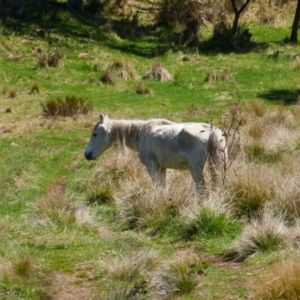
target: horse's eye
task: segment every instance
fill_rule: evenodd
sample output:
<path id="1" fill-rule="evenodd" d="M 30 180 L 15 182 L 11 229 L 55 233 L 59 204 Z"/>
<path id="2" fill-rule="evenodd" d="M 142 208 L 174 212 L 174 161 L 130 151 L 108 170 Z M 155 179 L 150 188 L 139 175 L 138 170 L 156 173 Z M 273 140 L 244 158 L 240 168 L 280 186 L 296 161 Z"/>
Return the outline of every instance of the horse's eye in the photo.
<path id="1" fill-rule="evenodd" d="M 93 137 L 96 137 L 98 135 L 95 133 L 93 133 Z"/>

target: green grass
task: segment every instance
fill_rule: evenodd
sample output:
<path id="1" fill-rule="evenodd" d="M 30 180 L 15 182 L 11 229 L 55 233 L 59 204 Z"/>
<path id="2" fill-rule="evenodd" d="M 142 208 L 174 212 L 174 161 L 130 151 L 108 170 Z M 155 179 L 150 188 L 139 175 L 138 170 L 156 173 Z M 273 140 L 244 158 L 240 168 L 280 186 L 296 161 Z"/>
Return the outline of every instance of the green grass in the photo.
<path id="1" fill-rule="evenodd" d="M 233 187 L 236 220 L 230 215 L 210 209 L 201 210 L 188 225 L 186 208 L 191 205 L 189 195 L 154 196 L 141 173 L 131 174 L 128 170 L 121 173 L 114 161 L 117 156 L 109 154 L 95 162 L 86 162 L 83 153 L 93 125 L 98 120 L 100 112 L 108 113 L 111 118 L 141 118 L 164 117 L 176 121 L 195 121 L 219 123 L 222 115 L 237 101 L 244 107 L 251 102 L 262 101 L 268 110 L 280 106 L 283 111 L 291 109 L 290 104 L 297 101 L 299 91 L 298 72 L 289 56 L 299 53 L 299 45 L 280 45 L 281 41 L 288 35 L 290 29 L 250 24 L 254 39 L 261 45 L 249 53 L 219 53 L 186 49 L 175 51 L 173 46 L 151 34 L 135 41 L 119 38 L 115 32 L 101 21 L 91 18 L 90 22 L 99 22 L 97 27 L 81 23 L 59 3 L 50 2 L 60 10 L 44 20 L 36 15 L 31 23 L 26 19 L 12 19 L 10 23 L 0 23 L 0 242 L 0 299 L 46 299 L 55 292 L 55 284 L 62 274 L 73 278 L 58 285 L 73 288 L 81 284 L 87 285 L 90 292 L 97 295 L 101 299 L 136 296 L 139 291 L 145 299 L 158 299 L 157 292 L 166 292 L 175 299 L 223 299 L 229 294 L 240 300 L 252 295 L 246 280 L 254 268 L 267 265 L 268 250 L 277 250 L 277 240 L 265 239 L 256 247 L 261 248 L 260 260 L 237 266 L 232 263 L 214 262 L 213 257 L 218 254 L 224 254 L 243 229 L 242 216 L 250 217 L 262 208 L 267 198 L 275 198 L 276 193 L 269 194 L 250 186 Z M 48 103 L 54 99 L 67 99 L 71 94 L 86 101 L 95 109 L 87 115 L 44 117 L 42 103 Z M 125 80 L 118 76 L 114 85 L 105 84 L 99 79 L 115 61 L 126 61 L 137 74 L 137 79 Z M 282 159 L 282 149 L 267 152 L 250 145 L 245 152 L 253 163 L 265 164 L 274 169 Z M 32 47 L 40 47 L 45 54 L 57 49 L 64 54 L 58 67 L 39 67 L 37 57 L 32 54 Z M 163 82 L 141 79 L 148 69 L 159 61 L 172 75 L 171 81 Z M 158 207 L 144 205 L 139 211 L 129 211 L 130 220 L 119 217 L 122 212 L 128 213 L 130 201 L 135 197 L 142 203 L 154 197 Z M 54 30 L 49 38 L 43 38 L 37 33 L 44 22 Z M 286 50 L 276 61 L 268 57 L 269 47 Z M 191 183 L 183 181 L 184 175 L 170 184 L 170 188 L 184 185 L 188 191 L 192 189 Z M 131 260 L 133 266 L 125 265 L 123 270 L 109 270 L 110 263 L 115 266 Z M 208 74 L 231 74 L 223 79 L 205 80 Z M 23 55 L 19 61 L 11 61 L 8 54 Z M 150 93 L 136 93 L 137 87 L 146 88 Z M 147 257 L 148 250 L 155 251 L 156 257 Z M 77 57 L 81 53 L 89 53 L 86 59 Z M 299 150 L 299 141 L 291 153 Z M 90 41 L 89 34 L 93 30 L 95 34 Z M 170 50 L 162 52 L 159 45 Z M 130 162 L 120 167 L 132 167 Z M 123 295 L 117 294 L 116 290 L 124 291 Z M 100 269 L 105 262 L 107 269 Z M 155 285 L 157 278 L 162 285 Z M 113 279 L 118 278 L 116 287 Z M 130 177 L 130 184 L 124 182 Z M 137 252 L 145 254 L 136 256 Z"/>

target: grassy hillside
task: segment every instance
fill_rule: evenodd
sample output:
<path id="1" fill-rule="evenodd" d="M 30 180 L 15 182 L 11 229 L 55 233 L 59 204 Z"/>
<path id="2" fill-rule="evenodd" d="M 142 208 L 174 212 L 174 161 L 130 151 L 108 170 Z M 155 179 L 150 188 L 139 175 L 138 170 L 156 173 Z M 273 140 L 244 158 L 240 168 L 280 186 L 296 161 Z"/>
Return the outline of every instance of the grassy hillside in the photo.
<path id="1" fill-rule="evenodd" d="M 126 38 L 105 20 L 91 18 L 84 22 L 83 16 L 66 11 L 60 3 L 55 14 L 38 15 L 31 19 L 7 19 L 0 24 L 0 228 L 0 299 L 280 299 L 298 299 L 300 282 L 299 251 L 299 166 L 300 132 L 299 81 L 299 46 L 281 43 L 291 30 L 287 24 L 262 26 L 253 21 L 249 25 L 257 47 L 246 53 L 224 53 L 213 51 L 175 48 L 168 40 L 159 39 L 155 32 L 133 38 Z M 169 191 L 163 191 L 153 186 L 146 171 L 134 153 L 115 148 L 110 149 L 94 163 L 86 161 L 83 154 L 92 128 L 101 112 L 108 113 L 111 118 L 142 118 L 165 117 L 177 122 L 186 121 L 212 122 L 218 125 L 233 122 L 233 111 L 239 122 L 240 150 L 227 173 L 225 187 L 213 193 L 209 187 L 209 174 L 205 172 L 208 188 L 199 205 L 195 200 L 194 185 L 188 172 L 169 172 Z M 78 113 L 71 116 L 49 115 L 49 105 L 68 98 L 81 99 L 93 110 L 85 114 Z M 163 69 L 171 75 L 168 81 L 155 80 L 151 77 Z M 203 39 L 209 38 L 209 29 L 203 32 Z M 238 109 L 232 109 L 238 101 Z M 271 54 L 279 50 L 278 56 Z"/>

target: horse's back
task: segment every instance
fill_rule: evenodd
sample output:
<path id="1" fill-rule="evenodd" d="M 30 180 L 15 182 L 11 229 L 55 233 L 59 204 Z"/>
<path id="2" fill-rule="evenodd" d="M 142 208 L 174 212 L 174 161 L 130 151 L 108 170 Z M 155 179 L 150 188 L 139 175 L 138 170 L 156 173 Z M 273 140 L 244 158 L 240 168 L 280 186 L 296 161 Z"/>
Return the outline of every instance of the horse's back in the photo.
<path id="1" fill-rule="evenodd" d="M 140 152 L 141 161 L 145 161 L 150 157 L 156 160 L 159 165 L 166 168 L 182 169 L 189 168 L 193 163 L 197 164 L 198 161 L 205 157 L 208 150 L 208 143 L 210 134 L 209 131 L 210 125 L 197 123 L 175 123 L 173 124 L 152 126 L 150 130 L 145 135 Z"/>

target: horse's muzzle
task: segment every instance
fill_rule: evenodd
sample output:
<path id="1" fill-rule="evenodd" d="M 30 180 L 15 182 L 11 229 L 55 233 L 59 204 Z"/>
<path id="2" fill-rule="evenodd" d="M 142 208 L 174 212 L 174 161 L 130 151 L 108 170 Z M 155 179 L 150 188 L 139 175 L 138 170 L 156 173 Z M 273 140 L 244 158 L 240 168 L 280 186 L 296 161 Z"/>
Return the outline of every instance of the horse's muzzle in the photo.
<path id="1" fill-rule="evenodd" d="M 86 150 L 84 154 L 87 160 L 94 160 L 94 159 L 92 151 L 90 151 Z"/>

